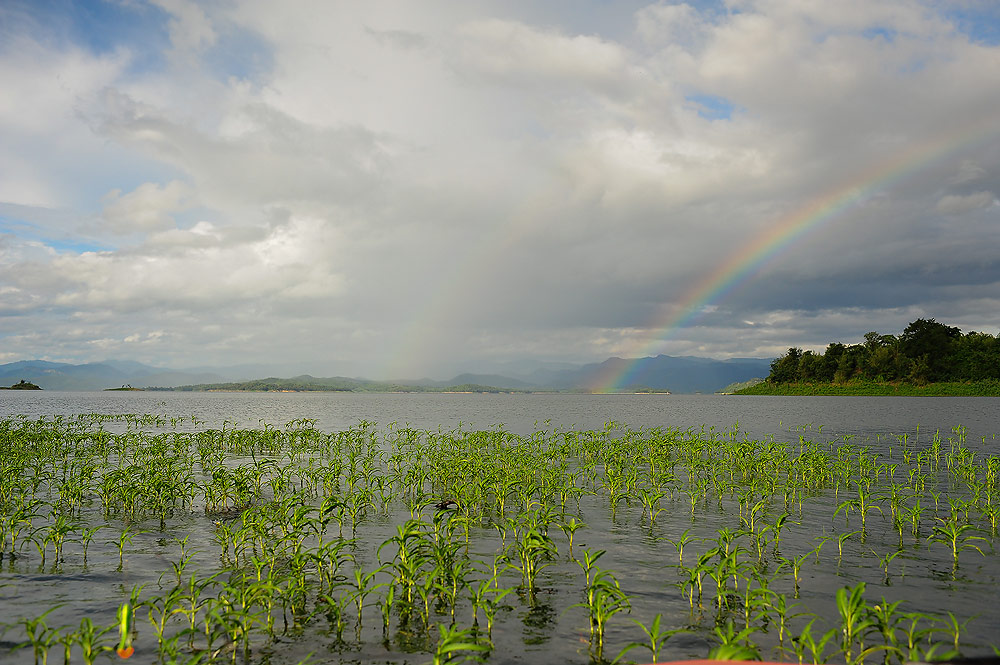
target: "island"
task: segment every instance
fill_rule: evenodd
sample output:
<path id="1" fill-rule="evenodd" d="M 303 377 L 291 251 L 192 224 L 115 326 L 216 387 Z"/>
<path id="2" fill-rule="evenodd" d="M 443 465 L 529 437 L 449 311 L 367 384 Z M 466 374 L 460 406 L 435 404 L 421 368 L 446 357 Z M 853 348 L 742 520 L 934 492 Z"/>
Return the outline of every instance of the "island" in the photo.
<path id="1" fill-rule="evenodd" d="M 0 390 L 43 390 L 40 386 L 22 379 L 18 383 L 13 385 L 9 387 L 0 387 Z"/>
<path id="2" fill-rule="evenodd" d="M 1000 338 L 989 333 L 973 332 L 964 333 L 958 328 L 940 323 L 932 318 L 913 321 L 897 336 L 868 332 L 861 343 L 847 345 L 837 342 L 829 344 L 823 354 L 794 347 L 771 363 L 771 372 L 763 382 L 733 392 L 739 395 L 880 395 L 933 396 L 1000 396 Z"/>

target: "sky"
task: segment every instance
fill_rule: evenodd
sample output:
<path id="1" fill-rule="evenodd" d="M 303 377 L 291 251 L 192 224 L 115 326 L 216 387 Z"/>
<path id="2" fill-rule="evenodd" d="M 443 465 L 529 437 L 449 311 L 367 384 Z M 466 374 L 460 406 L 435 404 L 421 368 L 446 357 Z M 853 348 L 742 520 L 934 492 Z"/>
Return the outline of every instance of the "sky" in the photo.
<path id="1" fill-rule="evenodd" d="M 776 357 L 792 346 L 822 350 L 829 342 L 858 343 L 869 330 L 896 335 L 917 317 L 997 335 L 1000 316 L 1000 4 L 990 0 L 718 0 L 685 3 L 594 0 L 493 0 L 331 2 L 327 0 L 0 0 L 0 363 L 33 358 L 76 363 L 122 358 L 171 368 L 254 363 L 314 374 L 394 379 L 639 356 Z"/>

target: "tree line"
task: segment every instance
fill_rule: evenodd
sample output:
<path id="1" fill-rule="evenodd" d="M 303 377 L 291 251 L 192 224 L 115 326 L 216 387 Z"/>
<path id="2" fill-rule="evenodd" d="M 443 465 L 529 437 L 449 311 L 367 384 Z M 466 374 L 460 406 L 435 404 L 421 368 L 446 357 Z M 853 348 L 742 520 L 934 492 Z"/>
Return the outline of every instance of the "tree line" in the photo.
<path id="1" fill-rule="evenodd" d="M 989 333 L 971 332 L 963 334 L 959 328 L 937 322 L 934 318 L 926 319 L 921 318 L 909 324 L 900 335 L 883 335 L 876 332 L 866 333 L 863 343 L 848 345 L 834 342 L 828 345 L 825 352 L 818 353 L 793 347 L 787 353 L 773 361 L 767 381 L 772 384 L 821 382 L 846 383 L 855 380 L 886 382 L 900 381 L 921 384 L 939 382 L 958 382 L 1000 379 L 1000 338 Z"/>

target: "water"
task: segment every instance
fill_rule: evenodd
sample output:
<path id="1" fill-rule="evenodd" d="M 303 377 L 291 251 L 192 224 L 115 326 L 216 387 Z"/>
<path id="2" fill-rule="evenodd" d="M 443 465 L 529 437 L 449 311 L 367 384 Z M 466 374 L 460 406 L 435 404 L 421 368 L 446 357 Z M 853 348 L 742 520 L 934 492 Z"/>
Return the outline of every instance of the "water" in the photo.
<path id="1" fill-rule="evenodd" d="M 905 434 L 929 437 L 937 430 L 947 437 L 956 426 L 966 427 L 968 440 L 993 443 L 993 436 L 1000 433 L 1000 397 L 803 397 L 695 395 L 646 395 L 365 393 L 232 393 L 0 391 L 0 417 L 25 414 L 31 417 L 88 413 L 125 413 L 194 416 L 208 427 L 220 427 L 227 421 L 242 427 L 257 427 L 261 421 L 277 426 L 299 418 L 315 419 L 318 429 L 333 431 L 349 428 L 364 420 L 383 426 L 394 423 L 421 429 L 490 429 L 499 425 L 522 435 L 538 429 L 601 429 L 611 420 L 632 427 L 704 427 L 727 431 L 735 427 L 753 437 L 773 435 L 780 440 L 797 440 L 799 430 L 812 430 L 831 440 L 847 435 L 871 438 Z"/>
<path id="2" fill-rule="evenodd" d="M 298 419 L 315 419 L 317 428 L 330 432 L 350 428 L 363 421 L 432 430 L 504 428 L 525 435 L 537 430 L 602 430 L 610 420 L 633 428 L 676 427 L 739 433 L 757 439 L 832 441 L 850 439 L 884 451 L 905 435 L 927 445 L 937 431 L 947 441 L 961 439 L 979 455 L 998 453 L 994 435 L 1000 431 L 1000 412 L 997 398 L 796 397 L 611 395 L 96 392 L 92 393 L 1 391 L 0 417 L 72 415 L 81 413 L 148 414 L 188 418 L 179 429 L 276 426 Z M 846 526 L 842 515 L 831 517 L 840 498 L 829 495 L 806 498 L 805 510 L 782 538 L 782 554 L 789 558 L 809 552 L 819 535 L 834 538 L 824 546 L 822 563 L 804 565 L 800 603 L 811 612 L 836 617 L 833 598 L 837 588 L 865 580 L 872 605 L 881 595 L 938 616 L 949 610 L 963 621 L 978 613 L 966 632 L 974 653 L 983 655 L 1000 632 L 1000 610 L 994 601 L 1000 580 L 1000 560 L 989 541 L 981 543 L 985 556 L 966 550 L 959 571 L 952 571 L 950 555 L 942 545 L 925 540 L 934 522 L 929 516 L 921 539 L 906 535 L 902 553 L 890 564 L 891 578 L 886 580 L 877 558 L 897 548 L 896 531 L 875 512 L 867 540 L 846 539 L 842 566 L 837 555 L 836 535 L 858 527 L 856 514 Z M 178 538 L 188 535 L 197 552 L 191 566 L 206 574 L 219 564 L 212 517 L 198 510 L 171 518 L 163 531 L 151 520 L 127 549 L 124 569 L 117 570 L 118 550 L 112 541 L 122 529 L 117 519 L 91 545 L 88 565 L 81 563 L 79 542 L 69 544 L 66 563 L 41 567 L 30 545 L 17 560 L 6 559 L 0 569 L 0 623 L 35 616 L 57 603 L 66 603 L 51 615 L 50 625 L 77 625 L 83 615 L 110 626 L 117 606 L 136 583 L 163 590 L 161 577 L 179 557 Z M 675 584 L 681 580 L 674 547 L 665 541 L 689 529 L 695 537 L 713 539 L 718 529 L 733 528 L 734 497 L 698 506 L 693 518 L 681 493 L 652 528 L 644 525 L 639 503 L 632 501 L 611 518 L 606 496 L 589 495 L 582 498 L 580 515 L 589 526 L 577 534 L 574 551 L 605 549 L 600 565 L 615 572 L 632 601 L 631 616 L 648 626 L 653 615 L 662 613 L 667 628 L 697 625 L 699 630 L 672 638 L 664 652 L 672 658 L 704 657 L 713 643 L 711 610 L 697 616 Z M 501 647 L 491 655 L 490 663 L 548 663 L 557 652 L 562 663 L 588 663 L 586 614 L 572 604 L 579 602 L 580 567 L 565 556 L 565 540 L 559 535 L 560 558 L 543 573 L 538 603 L 532 604 L 513 596 L 507 599 L 511 609 L 501 614 L 493 637 Z M 253 663 L 293 664 L 313 651 L 313 663 L 429 663 L 430 655 L 418 647 L 412 654 L 400 637 L 383 646 L 375 614 L 366 618 L 365 640 L 343 644 L 317 628 L 259 651 Z M 409 514 L 400 506 L 389 516 L 365 523 L 358 558 L 367 571 L 379 564 L 374 551 Z M 608 625 L 606 657 L 613 658 L 624 645 L 642 636 L 623 613 Z M 18 627 L 0 636 L 0 661 L 31 664 L 31 650 L 9 651 Z M 499 541 L 495 532 L 484 528 L 473 536 L 473 548 L 488 562 Z M 150 626 L 144 616 L 136 619 L 144 640 L 133 661 L 148 664 Z M 695 541 L 685 555 L 685 564 L 711 545 Z M 774 587 L 791 598 L 793 590 L 786 572 Z M 62 662 L 58 645 L 50 653 L 51 662 Z M 88 511 L 94 524 L 102 520 L 95 507 Z M 644 652 L 636 649 L 629 657 L 642 661 Z M 123 424 L 106 423 L 107 430 Z"/>

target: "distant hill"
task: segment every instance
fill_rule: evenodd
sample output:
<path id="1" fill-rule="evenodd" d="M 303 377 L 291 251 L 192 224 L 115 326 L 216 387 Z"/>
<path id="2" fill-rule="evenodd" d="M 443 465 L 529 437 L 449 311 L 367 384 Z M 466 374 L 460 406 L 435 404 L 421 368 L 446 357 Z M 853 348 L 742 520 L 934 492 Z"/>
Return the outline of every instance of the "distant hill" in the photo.
<path id="1" fill-rule="evenodd" d="M 420 385 L 425 385 L 437 387 L 443 387 L 467 385 L 493 386 L 503 388 L 525 390 L 539 388 L 540 386 L 523 380 L 495 374 L 484 374 L 462 373 L 446 381 L 434 381 L 424 380 L 416 383 Z"/>
<path id="2" fill-rule="evenodd" d="M 738 391 L 745 390 L 752 388 L 760 384 L 765 382 L 765 379 L 758 377 L 748 381 L 732 383 L 718 391 L 719 393 L 728 394 L 733 394 Z"/>
<path id="3" fill-rule="evenodd" d="M 742 382 L 767 375 L 770 370 L 770 359 L 748 358 L 738 358 L 719 360 L 689 356 L 679 357 L 660 355 L 636 360 L 612 358 L 598 364 L 588 364 L 573 370 L 538 371 L 531 376 L 531 383 L 564 390 L 593 388 L 599 384 L 604 377 L 621 375 L 628 369 L 629 378 L 628 385 L 622 386 L 622 390 L 641 389 L 667 390 L 673 393 L 713 393 L 732 383 Z"/>
<path id="4" fill-rule="evenodd" d="M 130 361 L 108 361 L 78 365 L 38 360 L 21 361 L 0 365 L 0 384 L 24 379 L 38 385 L 46 390 L 85 391 L 108 389 L 128 384 L 136 387 L 145 386 L 171 386 L 187 383 L 203 383 L 224 380 L 219 374 L 206 372 L 188 372 L 153 367 Z"/>
<path id="5" fill-rule="evenodd" d="M 296 392 L 324 391 L 329 392 L 470 392 L 503 392 L 517 390 L 508 386 L 502 388 L 468 381 L 460 381 L 458 377 L 454 382 L 431 382 L 439 385 L 398 382 L 381 382 L 343 377 L 334 377 L 320 378 L 307 375 L 301 375 L 288 379 L 272 377 L 247 381 L 178 386 L 171 390 L 196 392 L 205 391 Z"/>
<path id="6" fill-rule="evenodd" d="M 249 366 L 174 370 L 154 367 L 131 361 L 112 360 L 78 365 L 37 360 L 0 364 L 0 385 L 24 379 L 45 389 L 77 391 L 100 390 L 128 385 L 138 388 L 154 387 L 193 390 L 338 390 L 378 392 L 397 390 L 467 390 L 476 391 L 509 390 L 519 391 L 532 390 L 583 391 L 592 390 L 604 377 L 619 375 L 629 369 L 629 383 L 621 389 L 625 391 L 669 391 L 673 393 L 713 393 L 727 386 L 767 375 L 770 370 L 770 359 L 744 358 L 724 360 L 660 355 L 634 360 L 611 358 L 603 362 L 579 366 L 547 364 L 508 366 L 512 374 L 464 373 L 447 380 L 426 379 L 389 381 L 377 381 L 360 378 L 337 377 L 319 378 L 304 374 L 285 379 L 262 371 L 266 368 Z"/>

